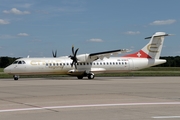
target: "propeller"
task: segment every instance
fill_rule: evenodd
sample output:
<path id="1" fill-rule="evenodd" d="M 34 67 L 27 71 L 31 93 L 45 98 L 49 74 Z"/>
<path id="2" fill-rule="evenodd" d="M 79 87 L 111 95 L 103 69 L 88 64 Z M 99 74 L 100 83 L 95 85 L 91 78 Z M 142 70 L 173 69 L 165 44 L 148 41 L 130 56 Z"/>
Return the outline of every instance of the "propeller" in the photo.
<path id="1" fill-rule="evenodd" d="M 52 50 L 52 54 L 55 59 L 57 56 L 57 50 L 55 52 L 53 51 Z"/>
<path id="2" fill-rule="evenodd" d="M 78 47 L 74 52 L 74 46 L 72 46 L 72 55 L 71 55 L 68 57 L 72 59 L 71 67 L 73 67 L 74 64 L 75 68 L 76 69 L 77 69 L 77 65 L 76 65 L 78 60 L 76 56 L 77 55 L 77 51 L 80 49 Z"/>

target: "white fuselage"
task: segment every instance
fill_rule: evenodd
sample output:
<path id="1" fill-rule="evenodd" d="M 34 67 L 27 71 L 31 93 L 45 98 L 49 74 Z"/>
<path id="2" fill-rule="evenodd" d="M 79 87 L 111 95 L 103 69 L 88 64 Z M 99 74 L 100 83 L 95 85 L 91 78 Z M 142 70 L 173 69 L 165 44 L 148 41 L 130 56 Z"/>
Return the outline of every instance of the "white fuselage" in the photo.
<path id="1" fill-rule="evenodd" d="M 58 58 L 24 58 L 17 60 L 22 62 L 20 63 L 16 63 L 12 64 L 4 69 L 4 72 L 9 74 L 18 75 L 28 75 L 47 74 L 61 74 L 76 75 L 83 72 L 90 73 L 88 72 L 97 73 L 95 74 L 99 73 L 118 72 L 129 71 L 142 69 L 145 68 L 164 63 L 167 61 L 165 60 L 159 59 L 139 58 L 118 57 L 105 58 L 102 60 L 99 59 L 95 61 L 91 62 L 83 62 L 77 63 L 77 70 L 73 67 L 71 66 L 72 60 L 67 57 L 60 57 Z"/>
<path id="2" fill-rule="evenodd" d="M 55 58 L 24 58 L 16 60 L 14 63 L 4 69 L 4 73 L 12 74 L 14 78 L 14 80 L 18 80 L 20 74 L 21 75 L 28 75 L 49 74 L 65 74 L 70 75 L 77 76 L 78 79 L 81 79 L 86 76 L 89 79 L 94 79 L 94 75 L 98 73 L 120 72 L 137 70 L 157 65 L 161 64 L 166 62 L 166 60 L 159 59 L 162 48 L 164 37 L 170 35 L 163 32 L 156 32 L 155 34 L 150 37 L 145 38 L 150 40 L 148 44 L 147 44 L 141 49 L 139 51 L 132 54 L 125 55 L 124 57 L 110 57 L 110 55 L 115 55 L 119 53 L 127 52 L 129 51 L 125 49 L 121 49 L 101 52 L 87 54 L 83 54 L 77 55 L 77 52 L 79 49 L 74 50 L 74 47 L 72 47 L 72 55 L 63 57 Z M 53 51 L 53 56 L 56 57 L 56 52 L 54 53 Z"/>

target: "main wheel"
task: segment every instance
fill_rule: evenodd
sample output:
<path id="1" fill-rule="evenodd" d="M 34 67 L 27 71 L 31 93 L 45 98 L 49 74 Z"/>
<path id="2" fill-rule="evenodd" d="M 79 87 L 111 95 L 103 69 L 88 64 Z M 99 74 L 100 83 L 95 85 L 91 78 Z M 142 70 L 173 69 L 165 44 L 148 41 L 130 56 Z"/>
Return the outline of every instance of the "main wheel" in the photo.
<path id="1" fill-rule="evenodd" d="M 94 77 L 95 77 L 93 73 L 89 73 L 91 74 L 88 74 L 88 79 L 94 79 Z"/>

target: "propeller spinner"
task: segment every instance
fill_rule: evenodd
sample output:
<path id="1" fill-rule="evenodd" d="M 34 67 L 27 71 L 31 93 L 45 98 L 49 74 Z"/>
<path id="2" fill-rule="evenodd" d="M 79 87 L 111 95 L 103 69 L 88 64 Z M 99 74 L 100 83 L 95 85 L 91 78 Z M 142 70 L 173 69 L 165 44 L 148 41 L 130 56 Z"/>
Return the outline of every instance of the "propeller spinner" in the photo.
<path id="1" fill-rule="evenodd" d="M 76 56 L 77 55 L 77 51 L 80 49 L 78 47 L 74 52 L 74 46 L 72 46 L 72 55 L 69 56 L 72 60 L 71 66 L 72 68 L 74 64 L 75 68 L 76 69 L 77 69 L 77 65 L 76 65 L 78 60 Z"/>

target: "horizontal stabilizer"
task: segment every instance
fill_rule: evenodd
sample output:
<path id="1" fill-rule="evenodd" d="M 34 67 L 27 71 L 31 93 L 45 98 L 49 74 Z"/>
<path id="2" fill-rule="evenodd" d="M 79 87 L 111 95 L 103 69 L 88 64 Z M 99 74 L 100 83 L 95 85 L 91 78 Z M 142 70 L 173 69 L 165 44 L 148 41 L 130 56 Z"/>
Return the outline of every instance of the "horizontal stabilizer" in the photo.
<path id="1" fill-rule="evenodd" d="M 147 37 L 144 39 L 151 39 L 153 37 L 155 38 L 156 37 L 169 36 L 173 34 L 165 34 L 162 32 L 157 32 L 154 36 Z"/>

